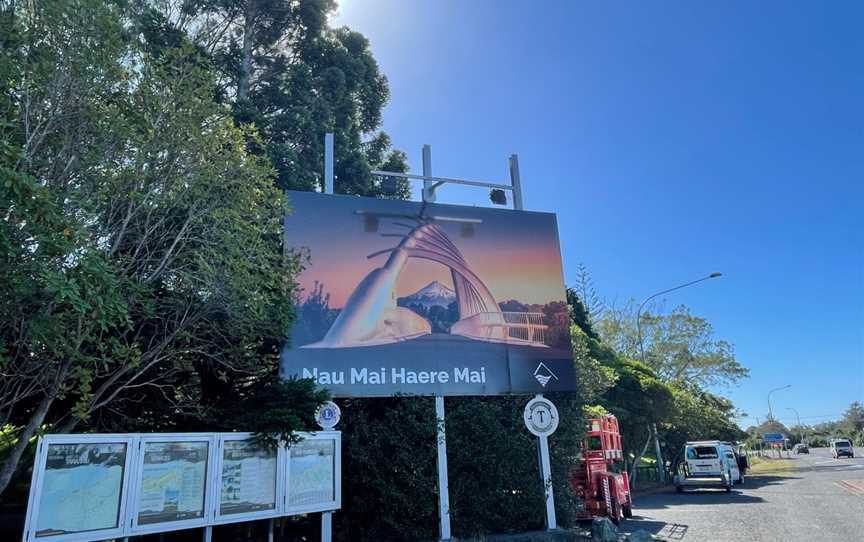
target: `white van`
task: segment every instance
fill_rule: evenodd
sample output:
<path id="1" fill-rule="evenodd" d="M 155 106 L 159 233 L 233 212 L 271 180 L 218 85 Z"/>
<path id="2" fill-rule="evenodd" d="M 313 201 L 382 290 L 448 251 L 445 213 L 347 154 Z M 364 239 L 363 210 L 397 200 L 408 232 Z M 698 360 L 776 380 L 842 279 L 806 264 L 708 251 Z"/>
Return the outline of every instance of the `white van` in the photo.
<path id="1" fill-rule="evenodd" d="M 838 459 L 843 456 L 847 457 L 854 458 L 854 449 L 851 443 L 848 439 L 831 439 L 830 446 L 833 458 Z"/>
<path id="2" fill-rule="evenodd" d="M 684 447 L 684 459 L 679 472 L 675 477 L 676 489 L 680 492 L 686 488 L 719 487 L 723 488 L 727 491 L 731 491 L 733 484 L 743 482 L 743 476 L 740 471 L 734 447 L 730 443 L 718 441 L 695 441 L 686 443 Z"/>

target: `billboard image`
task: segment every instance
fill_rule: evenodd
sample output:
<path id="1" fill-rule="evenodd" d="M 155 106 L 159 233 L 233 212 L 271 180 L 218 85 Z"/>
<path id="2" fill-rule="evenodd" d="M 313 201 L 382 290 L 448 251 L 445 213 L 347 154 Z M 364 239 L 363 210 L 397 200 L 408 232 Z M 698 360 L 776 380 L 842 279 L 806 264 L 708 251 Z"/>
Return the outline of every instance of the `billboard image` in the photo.
<path id="1" fill-rule="evenodd" d="M 569 341 L 569 321 L 562 272 L 556 218 L 553 214 L 296 192 L 288 193 L 294 211 L 285 219 L 286 245 L 305 259 L 304 271 L 298 276 L 297 317 L 282 356 L 282 375 L 312 378 L 336 396 L 386 396 L 397 394 L 481 395 L 571 390 L 576 386 Z"/>

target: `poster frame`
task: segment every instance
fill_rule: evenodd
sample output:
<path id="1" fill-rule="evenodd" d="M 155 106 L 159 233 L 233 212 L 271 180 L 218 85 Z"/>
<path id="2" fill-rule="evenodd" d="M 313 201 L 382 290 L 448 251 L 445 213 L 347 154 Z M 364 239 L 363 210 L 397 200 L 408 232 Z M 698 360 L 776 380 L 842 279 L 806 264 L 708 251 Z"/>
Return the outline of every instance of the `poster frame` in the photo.
<path id="1" fill-rule="evenodd" d="M 127 532 L 126 525 L 127 509 L 132 483 L 133 460 L 136 455 L 137 438 L 129 434 L 95 434 L 46 435 L 39 438 L 25 519 L 24 542 L 47 541 L 69 542 L 94 540 L 94 535 L 98 535 L 95 540 L 118 538 Z M 121 485 L 117 527 L 113 528 L 43 536 L 36 537 L 39 507 L 35 504 L 41 500 L 47 456 L 49 446 L 57 444 L 111 444 L 122 443 L 127 445 Z"/>
<path id="2" fill-rule="evenodd" d="M 289 516 L 319 512 L 335 511 L 341 508 L 342 483 L 341 466 L 341 455 L 342 451 L 341 440 L 341 431 L 320 431 L 316 432 L 301 432 L 297 434 L 304 440 L 326 440 L 334 442 L 334 500 L 323 503 L 299 506 L 289 506 L 288 499 L 291 483 L 291 457 L 290 450 L 292 445 L 286 446 L 286 467 L 285 474 L 286 486 L 284 494 L 285 505 L 284 514 Z"/>
<path id="3" fill-rule="evenodd" d="M 130 520 L 128 535 L 139 535 L 152 533 L 167 532 L 192 528 L 203 527 L 212 524 L 213 515 L 212 496 L 212 482 L 214 474 L 214 462 L 216 437 L 214 433 L 162 433 L 158 434 L 143 434 L 138 437 L 131 491 L 128 495 L 129 499 L 128 516 Z M 140 502 L 139 497 L 143 477 L 144 445 L 152 442 L 208 442 L 207 465 L 205 470 L 203 512 L 201 518 L 146 524 L 139 525 Z"/>
<path id="4" fill-rule="evenodd" d="M 221 514 L 221 499 L 222 469 L 224 461 L 224 454 L 225 442 L 232 441 L 244 441 L 252 438 L 253 433 L 220 433 L 216 435 L 217 444 L 216 449 L 216 457 L 214 461 L 215 476 L 212 480 L 211 491 L 213 517 L 211 523 L 215 525 L 227 524 L 286 516 L 284 510 L 285 500 L 282 496 L 286 494 L 288 489 L 286 475 L 286 447 L 281 444 L 277 447 L 276 469 L 275 506 L 273 510 L 266 510 L 228 514 Z"/>

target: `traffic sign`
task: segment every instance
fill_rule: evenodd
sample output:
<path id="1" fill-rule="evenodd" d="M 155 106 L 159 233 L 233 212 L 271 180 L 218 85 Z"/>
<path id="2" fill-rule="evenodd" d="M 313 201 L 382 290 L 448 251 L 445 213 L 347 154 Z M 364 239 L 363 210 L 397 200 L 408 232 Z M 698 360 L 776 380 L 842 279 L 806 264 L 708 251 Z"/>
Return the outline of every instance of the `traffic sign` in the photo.
<path id="1" fill-rule="evenodd" d="M 557 409 L 551 401 L 542 397 L 536 397 L 529 401 L 524 410 L 524 419 L 526 426 L 531 433 L 537 436 L 548 436 L 555 432 L 559 423 L 559 417 Z"/>
<path id="2" fill-rule="evenodd" d="M 763 433 L 763 440 L 766 442 L 783 442 L 787 439 L 784 434 L 775 432 L 776 433 Z"/>

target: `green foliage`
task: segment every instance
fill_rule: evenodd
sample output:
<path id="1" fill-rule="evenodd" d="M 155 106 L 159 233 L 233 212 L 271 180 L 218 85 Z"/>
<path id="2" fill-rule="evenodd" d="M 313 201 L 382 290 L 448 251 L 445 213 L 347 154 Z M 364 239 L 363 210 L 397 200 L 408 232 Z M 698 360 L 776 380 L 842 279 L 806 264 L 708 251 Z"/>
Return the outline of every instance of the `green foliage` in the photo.
<path id="1" fill-rule="evenodd" d="M 678 463 L 685 442 L 693 440 L 721 440 L 733 442 L 746 440 L 747 434 L 741 430 L 735 422 L 735 407 L 729 400 L 694 387 L 675 386 L 673 390 L 674 402 L 674 414 L 658 426 L 658 430 L 663 447 L 664 458 L 674 466 Z"/>
<path id="2" fill-rule="evenodd" d="M 336 516 L 336 529 L 341 538 L 353 540 L 431 540 L 437 536 L 436 426 L 434 400 L 425 396 L 342 401 L 344 454 L 343 459 L 343 511 Z M 537 440 L 525 428 L 522 413 L 527 397 L 447 397 L 446 402 L 446 428 L 451 514 L 454 536 L 468 537 L 497 532 L 516 532 L 543 528 L 544 498 L 537 470 Z M 576 503 L 569 488 L 569 476 L 583 431 L 582 402 L 575 394 L 551 394 L 564 422 L 550 440 L 556 505 L 562 525 L 572 525 Z"/>
<path id="3" fill-rule="evenodd" d="M 389 137 L 379 130 L 383 108 L 389 98 L 389 87 L 385 76 L 381 74 L 365 37 L 347 28 L 330 29 L 326 20 L 337 4 L 329 0 L 290 2 L 282 0 L 193 0 L 182 13 L 158 9 L 151 16 L 164 20 L 154 28 L 164 35 L 164 28 L 184 31 L 193 43 L 211 58 L 219 74 L 221 99 L 231 105 L 234 118 L 240 124 L 253 123 L 261 135 L 260 143 L 249 147 L 256 153 L 267 156 L 276 171 L 278 185 L 286 189 L 309 190 L 323 189 L 323 133 L 332 131 L 335 136 L 335 187 L 337 193 L 404 198 L 409 195 L 407 183 L 397 180 L 395 192 L 388 193 L 381 181 L 370 174 L 373 169 L 405 172 L 407 165 L 405 154 L 391 149 Z"/>
<path id="4" fill-rule="evenodd" d="M 640 317 L 645 363 L 653 369 L 659 377 L 666 381 L 675 381 L 703 387 L 735 383 L 748 376 L 749 372 L 734 356 L 734 347 L 726 341 L 715 339 L 712 326 L 706 319 L 692 315 L 687 307 L 680 305 L 668 314 L 653 314 L 649 311 L 643 311 Z M 617 352 L 633 359 L 641 359 L 641 353 L 635 307 L 632 302 L 623 308 L 606 311 L 596 325 L 599 335 Z"/>
<path id="5" fill-rule="evenodd" d="M 632 306 L 626 310 L 606 311 L 596 324 L 598 333 L 576 290 L 570 289 L 567 293 L 574 325 L 581 332 L 573 334 L 574 352 L 586 352 L 609 372 L 613 385 L 601 394 L 589 412 L 611 412 L 619 419 L 625 455 L 638 464 L 644 452 L 654 455 L 653 446 L 648 446 L 655 424 L 665 460 L 675 463 L 685 441 L 697 439 L 743 440 L 747 437 L 734 422 L 737 412 L 731 402 L 704 390 L 703 385 L 710 382 L 735 380 L 746 375 L 746 370 L 731 357 L 731 346 L 724 342 L 711 339 L 711 326 L 703 319 L 690 316 L 688 309 L 679 306 L 669 317 L 651 316 L 643 323 L 652 336 L 646 347 L 647 365 L 635 360 L 639 356 L 638 339 Z"/>
<path id="6" fill-rule="evenodd" d="M 0 189 L 0 351 L 4 378 L 0 385 L 0 423 L 15 427 L 19 437 L 0 468 L 0 490 L 6 487 L 32 436 L 45 424 L 54 432 L 71 431 L 74 427 L 129 430 L 132 425 L 158 430 L 181 426 L 204 429 L 212 412 L 245 395 L 273 400 L 278 393 L 256 381 L 276 376 L 279 346 L 292 319 L 293 278 L 301 261 L 282 252 L 282 218 L 288 206 L 266 159 L 246 150 L 261 138 L 252 127 L 237 128 L 225 106 L 217 102 L 217 78 L 202 52 L 183 40 L 163 40 L 158 47 L 130 29 L 139 21 L 129 4 L 89 0 L 49 1 L 6 6 L 2 19 L 2 83 Z M 284 410 L 258 420 L 257 431 L 286 432 L 302 420 Z M 320 399 L 309 387 L 277 389 L 300 407 Z"/>
<path id="7" fill-rule="evenodd" d="M 320 404 L 329 399 L 329 395 L 326 391 L 317 389 L 312 379 L 295 379 L 283 380 L 276 374 L 272 374 L 253 381 L 240 397 L 213 410 L 208 425 L 215 429 L 236 430 L 241 427 L 245 431 L 253 432 L 257 443 L 269 448 L 275 447 L 280 442 L 297 442 L 296 432 L 300 428 L 309 428 L 314 427 L 313 413 Z"/>

